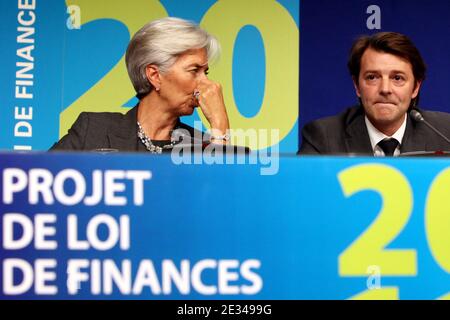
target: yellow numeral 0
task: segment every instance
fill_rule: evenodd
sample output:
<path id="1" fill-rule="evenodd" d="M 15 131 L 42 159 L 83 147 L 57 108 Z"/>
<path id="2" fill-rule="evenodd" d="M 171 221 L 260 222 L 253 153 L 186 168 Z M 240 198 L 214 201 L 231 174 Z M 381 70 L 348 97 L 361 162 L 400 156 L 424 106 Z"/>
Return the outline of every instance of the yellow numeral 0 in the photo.
<path id="1" fill-rule="evenodd" d="M 223 84 L 224 97 L 227 107 L 231 128 L 247 130 L 274 129 L 279 129 L 279 141 L 273 141 L 261 139 L 256 145 L 247 145 L 254 150 L 266 148 L 284 139 L 296 123 L 298 116 L 299 50 L 299 31 L 294 20 L 286 9 L 275 0 L 245 0 L 223 0 L 215 3 L 207 12 L 201 22 L 202 26 L 218 38 L 223 50 L 221 59 L 214 65 L 211 77 Z M 235 41 L 240 29 L 247 25 L 252 25 L 259 29 L 265 44 L 266 70 L 264 97 L 261 108 L 257 115 L 252 118 L 246 118 L 239 111 L 234 101 L 232 87 L 232 72 L 233 50 Z M 200 113 L 203 123 L 207 125 L 204 116 Z"/>
<path id="2" fill-rule="evenodd" d="M 450 274 L 450 168 L 445 170 L 437 176 L 430 187 L 427 199 L 425 217 L 425 225 L 427 238 L 432 255 L 441 268 Z"/>
<path id="3" fill-rule="evenodd" d="M 65 134 L 82 111 L 90 111 L 95 112 L 99 111 L 124 112 L 128 110 L 121 107 L 125 102 L 132 98 L 135 93 L 128 76 L 125 65 L 124 56 L 117 63 L 104 77 L 60 114 L 60 137 Z M 100 19 L 114 19 L 123 23 L 128 29 L 131 37 L 136 32 L 146 23 L 154 19 L 161 18 L 167 16 L 167 12 L 159 1 L 153 0 L 134 0 L 132 5 L 126 1 L 120 0 L 66 0 L 67 6 L 74 5 L 79 6 L 82 13 L 82 25 Z M 130 10 L 130 5 L 134 8 Z"/>
<path id="4" fill-rule="evenodd" d="M 405 226 L 408 221 L 412 211 L 413 201 L 411 188 L 407 180 L 401 172 L 389 166 L 380 164 L 366 164 L 355 166 L 340 172 L 338 177 L 345 196 L 349 197 L 358 192 L 366 190 L 373 190 L 379 193 L 384 201 L 378 216 L 365 232 L 348 247 L 339 257 L 339 275 L 344 276 L 362 276 L 367 275 L 366 271 L 368 266 L 375 265 L 379 267 L 382 275 L 403 275 L 414 276 L 417 272 L 417 255 L 415 250 L 385 249 L 388 244 L 395 239 Z M 363 207 L 360 214 L 364 214 Z"/>

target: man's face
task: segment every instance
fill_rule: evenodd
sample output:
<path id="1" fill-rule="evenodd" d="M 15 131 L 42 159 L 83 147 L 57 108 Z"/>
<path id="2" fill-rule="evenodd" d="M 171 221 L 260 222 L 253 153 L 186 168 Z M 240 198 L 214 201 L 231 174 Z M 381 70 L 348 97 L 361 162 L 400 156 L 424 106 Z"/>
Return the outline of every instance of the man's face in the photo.
<path id="1" fill-rule="evenodd" d="M 369 48 L 364 53 L 361 59 L 361 67 L 358 80 L 358 84 L 354 81 L 356 92 L 358 96 L 361 100 L 367 116 L 373 125 L 379 130 L 391 136 L 401 126 L 412 99 L 416 98 L 419 92 L 421 82 L 415 82 L 411 64 L 406 60 L 394 55 Z"/>

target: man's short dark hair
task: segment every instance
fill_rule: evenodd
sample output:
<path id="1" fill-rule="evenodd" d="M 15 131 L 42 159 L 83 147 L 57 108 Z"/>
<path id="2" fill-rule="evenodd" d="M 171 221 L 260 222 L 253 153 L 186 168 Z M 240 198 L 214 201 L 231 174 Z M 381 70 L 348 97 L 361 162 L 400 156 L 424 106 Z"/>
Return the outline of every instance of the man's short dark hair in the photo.
<path id="1" fill-rule="evenodd" d="M 416 84 L 425 80 L 426 66 L 421 56 L 419 51 L 408 37 L 402 34 L 393 32 L 381 32 L 370 36 L 362 36 L 355 41 L 350 51 L 348 66 L 350 73 L 357 85 L 361 66 L 361 59 L 365 51 L 370 48 L 376 51 L 388 53 L 402 58 L 408 61 L 412 65 L 412 69 Z"/>

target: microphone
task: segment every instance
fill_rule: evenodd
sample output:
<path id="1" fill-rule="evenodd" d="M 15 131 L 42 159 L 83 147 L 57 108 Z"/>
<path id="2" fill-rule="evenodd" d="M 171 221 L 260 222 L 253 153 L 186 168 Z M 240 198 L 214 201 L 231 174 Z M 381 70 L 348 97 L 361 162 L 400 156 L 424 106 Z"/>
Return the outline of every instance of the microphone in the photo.
<path id="1" fill-rule="evenodd" d="M 450 144 L 450 139 L 448 138 L 432 125 L 429 122 L 425 120 L 421 113 L 418 110 L 412 109 L 411 110 L 409 113 L 412 119 L 418 122 L 422 122 L 437 134 L 441 137 L 448 143 Z"/>

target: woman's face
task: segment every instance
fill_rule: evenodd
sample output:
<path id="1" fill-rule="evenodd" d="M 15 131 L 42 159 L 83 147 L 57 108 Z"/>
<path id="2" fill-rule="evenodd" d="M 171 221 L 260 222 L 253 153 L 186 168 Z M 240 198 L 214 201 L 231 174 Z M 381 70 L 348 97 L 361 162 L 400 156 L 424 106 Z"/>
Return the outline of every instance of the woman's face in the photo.
<path id="1" fill-rule="evenodd" d="M 193 94 L 197 87 L 199 81 L 207 77 L 208 65 L 208 61 L 206 49 L 198 49 L 190 50 L 178 57 L 176 61 L 166 73 L 160 75 L 161 85 L 159 93 L 165 104 L 175 116 L 180 116 L 192 114 L 194 109 L 198 103 Z"/>

